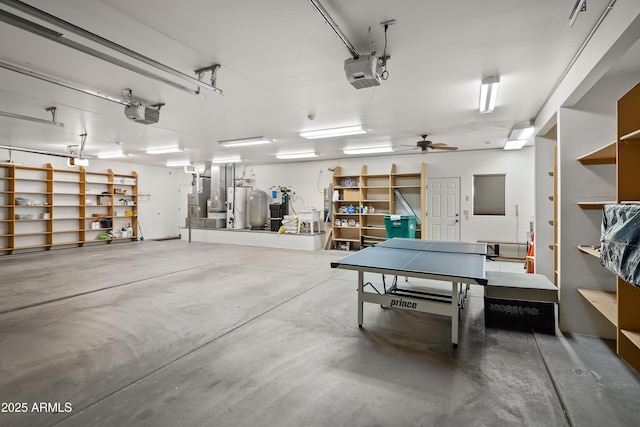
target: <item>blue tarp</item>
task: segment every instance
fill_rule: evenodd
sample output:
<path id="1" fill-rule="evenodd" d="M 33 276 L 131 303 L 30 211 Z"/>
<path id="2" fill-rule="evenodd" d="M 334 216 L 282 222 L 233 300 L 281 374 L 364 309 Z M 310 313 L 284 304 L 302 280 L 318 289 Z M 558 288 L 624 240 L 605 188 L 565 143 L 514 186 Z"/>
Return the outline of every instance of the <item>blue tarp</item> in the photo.
<path id="1" fill-rule="evenodd" d="M 617 205 L 605 205 L 603 209 L 603 217 L 601 229 L 601 248 L 600 261 L 602 265 L 619 276 L 630 284 L 640 287 L 640 204 Z"/>

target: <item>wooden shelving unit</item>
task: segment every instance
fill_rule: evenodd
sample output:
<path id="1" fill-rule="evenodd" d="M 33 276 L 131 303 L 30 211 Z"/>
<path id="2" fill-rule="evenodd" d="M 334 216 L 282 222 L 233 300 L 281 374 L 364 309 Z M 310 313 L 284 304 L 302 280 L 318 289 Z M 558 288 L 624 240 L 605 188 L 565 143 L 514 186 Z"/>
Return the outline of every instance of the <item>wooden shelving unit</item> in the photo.
<path id="1" fill-rule="evenodd" d="M 638 84 L 618 101 L 617 110 L 617 141 L 578 159 L 582 164 L 616 164 L 616 201 L 599 203 L 599 210 L 606 203 L 637 203 L 640 198 L 640 167 L 640 114 L 640 84 Z M 619 356 L 640 372 L 640 307 L 640 288 L 629 283 L 616 276 L 616 292 L 585 289 L 578 289 L 579 293 L 599 312 L 617 327 L 617 351 Z M 589 246 L 578 246 L 579 251 L 599 257 L 599 252 L 591 250 Z M 594 202 L 585 205 L 584 209 L 596 208 Z"/>
<path id="2" fill-rule="evenodd" d="M 338 198 L 332 201 L 332 248 L 351 249 L 358 249 L 362 240 L 366 243 L 375 243 L 386 237 L 386 230 L 384 220 L 385 215 L 397 213 L 397 201 L 394 191 L 398 190 L 403 194 L 412 194 L 423 207 L 426 196 L 426 168 L 423 164 L 420 172 L 412 173 L 396 173 L 396 166 L 392 164 L 390 173 L 380 174 L 369 174 L 366 165 L 362 166 L 361 171 L 357 174 L 345 174 L 339 166 L 334 172 L 332 190 L 337 193 Z M 421 212 L 420 224 L 425 224 L 425 214 Z M 416 233 L 417 238 L 422 237 L 422 230 L 418 229 Z"/>
<path id="3" fill-rule="evenodd" d="M 35 167 L 6 164 L 0 166 L 0 252 L 9 254 L 24 250 L 39 249 L 47 250 L 59 246 L 80 246 L 96 242 L 108 242 L 137 239 L 137 174 L 133 172 L 127 175 L 115 174 L 110 170 L 106 172 L 88 172 L 84 168 L 72 169 L 54 169 L 51 164 L 41 167 Z M 110 232 L 107 239 L 99 239 L 100 235 Z M 129 230 L 122 234 L 122 228 Z M 92 225 L 98 220 L 99 226 Z"/>

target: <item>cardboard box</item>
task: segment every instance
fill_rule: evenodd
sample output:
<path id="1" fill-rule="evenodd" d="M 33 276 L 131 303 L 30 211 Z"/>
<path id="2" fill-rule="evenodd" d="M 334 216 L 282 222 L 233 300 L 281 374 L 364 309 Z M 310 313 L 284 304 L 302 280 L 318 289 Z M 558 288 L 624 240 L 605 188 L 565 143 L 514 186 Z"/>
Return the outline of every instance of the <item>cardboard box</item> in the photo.
<path id="1" fill-rule="evenodd" d="M 343 191 L 343 200 L 346 201 L 359 201 L 360 197 L 359 196 L 359 190 L 355 189 L 346 189 L 344 190 Z"/>
<path id="2" fill-rule="evenodd" d="M 97 205 L 110 206 L 112 203 L 112 198 L 110 195 L 106 195 L 104 196 L 97 196 Z"/>

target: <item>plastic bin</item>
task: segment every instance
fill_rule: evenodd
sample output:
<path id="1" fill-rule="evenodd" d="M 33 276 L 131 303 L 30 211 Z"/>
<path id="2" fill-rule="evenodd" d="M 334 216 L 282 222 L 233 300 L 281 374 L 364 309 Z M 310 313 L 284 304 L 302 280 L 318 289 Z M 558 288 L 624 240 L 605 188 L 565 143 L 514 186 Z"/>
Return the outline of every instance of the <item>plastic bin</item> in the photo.
<path id="1" fill-rule="evenodd" d="M 416 228 L 416 217 L 411 215 L 384 215 L 387 238 L 399 237 L 404 238 L 415 238 Z"/>

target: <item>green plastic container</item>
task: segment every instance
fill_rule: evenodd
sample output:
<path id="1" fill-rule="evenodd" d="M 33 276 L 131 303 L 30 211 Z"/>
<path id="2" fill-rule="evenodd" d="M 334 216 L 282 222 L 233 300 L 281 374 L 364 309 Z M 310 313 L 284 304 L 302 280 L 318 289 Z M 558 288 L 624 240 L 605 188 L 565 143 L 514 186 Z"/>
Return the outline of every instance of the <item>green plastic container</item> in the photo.
<path id="1" fill-rule="evenodd" d="M 412 215 L 384 215 L 387 238 L 399 237 L 404 238 L 415 238 L 416 230 L 416 217 Z"/>

